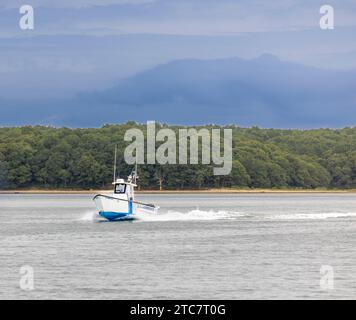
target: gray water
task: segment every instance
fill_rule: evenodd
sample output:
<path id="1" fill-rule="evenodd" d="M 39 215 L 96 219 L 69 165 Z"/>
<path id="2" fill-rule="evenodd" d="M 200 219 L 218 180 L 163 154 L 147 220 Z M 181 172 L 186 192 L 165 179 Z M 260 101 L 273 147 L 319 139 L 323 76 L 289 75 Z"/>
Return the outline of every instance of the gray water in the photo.
<path id="1" fill-rule="evenodd" d="M 141 215 L 140 220 L 132 222 L 103 222 L 96 214 L 90 195 L 0 195 L 0 298 L 5 299 L 188 299 L 332 299 L 356 298 L 356 194 L 321 194 L 227 195 L 209 194 L 205 195 L 141 195 L 140 200 L 158 204 L 161 208 L 158 216 Z M 34 288 L 30 291 L 21 290 L 19 282 L 21 278 L 20 270 L 21 266 L 30 266 L 34 273 Z M 327 285 L 320 271 L 323 266 L 330 266 Z"/>

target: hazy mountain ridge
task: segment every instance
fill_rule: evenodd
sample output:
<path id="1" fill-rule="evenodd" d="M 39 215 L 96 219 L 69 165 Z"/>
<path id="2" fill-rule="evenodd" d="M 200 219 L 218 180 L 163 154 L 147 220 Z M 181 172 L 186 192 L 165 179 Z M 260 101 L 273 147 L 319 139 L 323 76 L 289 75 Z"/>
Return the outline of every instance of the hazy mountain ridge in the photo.
<path id="1" fill-rule="evenodd" d="M 176 119 L 180 122 L 202 123 L 216 119 L 217 124 L 233 122 L 239 124 L 283 127 L 288 126 L 336 126 L 350 124 L 356 120 L 354 114 L 356 110 L 356 72 L 336 71 L 325 70 L 282 61 L 274 56 L 266 54 L 256 59 L 248 60 L 236 58 L 213 60 L 204 60 L 190 59 L 173 61 L 124 80 L 118 85 L 102 92 L 88 95 L 84 100 L 93 105 L 115 105 L 119 109 L 126 106 L 141 119 L 155 119 L 174 123 Z M 158 106 L 162 107 L 162 113 L 159 112 Z M 186 116 L 183 120 L 182 110 Z"/>
<path id="2" fill-rule="evenodd" d="M 325 70 L 280 60 L 273 55 L 265 54 L 256 59 L 248 60 L 235 58 L 208 60 L 190 59 L 176 60 L 156 67 L 123 80 L 117 85 L 100 92 L 82 93 L 72 101 L 48 101 L 44 103 L 36 103 L 37 107 L 30 115 L 31 123 L 44 123 L 49 120 L 50 124 L 77 126 L 99 126 L 103 124 L 131 120 L 139 121 L 154 120 L 176 124 L 233 123 L 245 126 L 257 125 L 264 127 L 294 128 L 323 127 L 338 127 L 356 124 L 356 72 L 346 71 Z M 19 108 L 8 107 L 8 113 L 15 115 Z M 22 116 L 29 111 L 22 107 Z M 1 122 L 6 122 L 6 111 Z"/>

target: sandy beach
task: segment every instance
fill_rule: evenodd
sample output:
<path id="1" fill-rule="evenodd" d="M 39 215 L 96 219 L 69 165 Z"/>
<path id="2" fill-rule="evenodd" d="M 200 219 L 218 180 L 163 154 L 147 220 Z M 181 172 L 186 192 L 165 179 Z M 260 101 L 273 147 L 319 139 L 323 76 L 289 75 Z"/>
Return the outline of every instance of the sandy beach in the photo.
<path id="1" fill-rule="evenodd" d="M 195 190 L 139 190 L 135 193 L 140 194 L 207 194 L 211 193 L 228 194 L 243 194 L 248 193 L 255 194 L 268 193 L 275 194 L 306 193 L 356 193 L 356 189 L 232 189 L 227 188 L 223 189 L 217 189 Z M 30 189 L 26 190 L 0 190 L 0 194 L 88 194 L 109 193 L 113 191 L 110 189 L 94 190 L 64 190 L 56 189 L 58 190 L 44 189 Z"/>

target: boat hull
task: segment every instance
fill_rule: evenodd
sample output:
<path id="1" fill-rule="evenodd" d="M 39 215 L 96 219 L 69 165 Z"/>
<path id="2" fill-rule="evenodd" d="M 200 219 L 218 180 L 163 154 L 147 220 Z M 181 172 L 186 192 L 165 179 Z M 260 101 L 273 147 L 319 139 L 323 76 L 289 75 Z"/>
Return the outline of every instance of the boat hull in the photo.
<path id="1" fill-rule="evenodd" d="M 110 221 L 121 220 L 134 220 L 134 209 L 132 201 L 124 201 L 119 198 L 108 197 L 103 195 L 99 195 L 94 198 L 94 200 L 100 216 Z"/>
<path id="2" fill-rule="evenodd" d="M 134 220 L 134 215 L 132 214 L 120 212 L 110 212 L 103 211 L 99 212 L 99 215 L 106 219 L 110 221 L 117 221 L 130 220 Z"/>

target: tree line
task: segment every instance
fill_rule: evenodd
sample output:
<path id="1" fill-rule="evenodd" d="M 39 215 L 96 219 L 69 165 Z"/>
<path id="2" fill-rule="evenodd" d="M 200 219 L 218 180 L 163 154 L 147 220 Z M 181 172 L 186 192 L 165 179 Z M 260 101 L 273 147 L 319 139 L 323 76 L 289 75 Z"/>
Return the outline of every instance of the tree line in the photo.
<path id="1" fill-rule="evenodd" d="M 139 183 L 141 189 L 194 189 L 217 188 L 302 188 L 310 189 L 319 188 L 356 188 L 356 128 L 300 130 L 262 129 L 257 127 L 245 128 L 234 126 L 204 126 L 208 128 L 228 128 L 233 130 L 233 162 L 231 175 L 225 176 L 213 176 L 213 165 L 140 165 L 138 171 L 140 178 Z M 75 129 L 40 126 L 30 126 L 6 128 L 0 128 L 0 189 L 42 188 L 51 189 L 77 189 L 106 188 L 112 183 L 113 154 L 114 146 L 118 144 L 118 174 L 125 178 L 133 168 L 124 162 L 124 151 L 129 142 L 124 142 L 124 133 L 131 128 L 140 128 L 145 132 L 147 126 L 131 122 L 118 125 L 105 125 L 100 128 Z M 168 126 L 175 131 L 179 130 L 180 126 Z"/>

